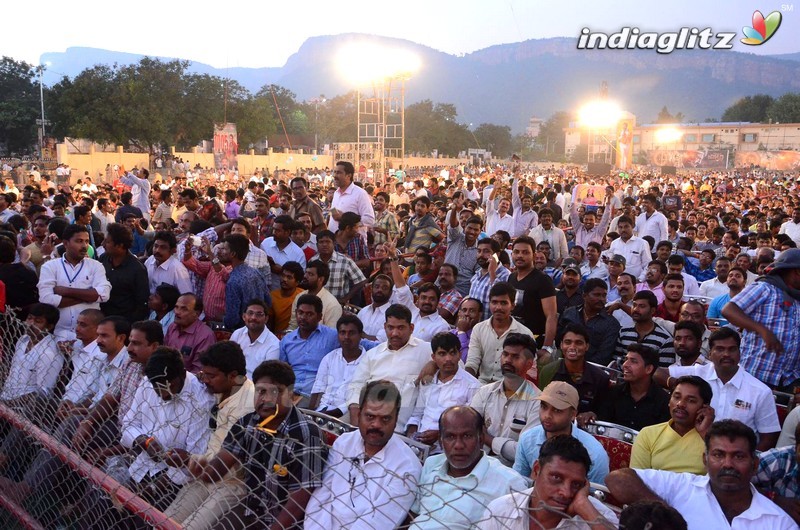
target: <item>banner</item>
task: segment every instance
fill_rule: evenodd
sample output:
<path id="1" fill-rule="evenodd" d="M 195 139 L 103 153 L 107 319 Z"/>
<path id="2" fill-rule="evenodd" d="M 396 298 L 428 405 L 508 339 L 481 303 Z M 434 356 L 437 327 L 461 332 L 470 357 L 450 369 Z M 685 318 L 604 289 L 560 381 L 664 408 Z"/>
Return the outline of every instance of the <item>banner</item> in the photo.
<path id="1" fill-rule="evenodd" d="M 577 184 L 572 190 L 572 201 L 577 202 L 586 206 L 597 206 L 602 205 L 605 199 L 606 190 L 604 185 Z"/>
<path id="2" fill-rule="evenodd" d="M 700 149 L 698 150 L 655 150 L 647 152 L 648 164 L 655 166 L 675 166 L 676 168 L 691 169 L 726 169 L 728 160 L 730 154 L 728 150 L 718 150 Z"/>
<path id="3" fill-rule="evenodd" d="M 794 151 L 764 151 L 742 152 L 740 151 L 736 153 L 735 164 L 737 168 L 749 168 L 755 166 L 770 170 L 780 170 L 787 171 L 800 169 L 800 152 Z"/>
<path id="4" fill-rule="evenodd" d="M 214 124 L 214 135 L 213 148 L 215 169 L 226 171 L 238 170 L 238 162 L 237 158 L 238 148 L 236 125 L 232 123 L 227 123 L 223 124 Z"/>
<path id="5" fill-rule="evenodd" d="M 624 171 L 631 169 L 632 165 L 633 151 L 632 145 L 633 139 L 633 130 L 635 123 L 634 119 L 630 118 L 619 121 L 617 125 L 617 139 L 616 162 L 616 167 Z"/>

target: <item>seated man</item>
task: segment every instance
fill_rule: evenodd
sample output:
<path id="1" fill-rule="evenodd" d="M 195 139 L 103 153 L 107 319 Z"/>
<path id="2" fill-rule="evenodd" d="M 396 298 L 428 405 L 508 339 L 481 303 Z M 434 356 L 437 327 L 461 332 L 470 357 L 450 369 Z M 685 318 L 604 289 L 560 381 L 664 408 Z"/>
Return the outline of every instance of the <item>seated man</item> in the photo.
<path id="1" fill-rule="evenodd" d="M 667 422 L 646 427 L 642 429 L 633 444 L 630 467 L 640 469 L 657 469 L 676 472 L 702 474 L 703 468 L 700 456 L 703 451 L 703 438 L 714 420 L 714 411 L 709 405 L 712 398 L 712 390 L 707 382 L 696 376 L 685 376 L 677 379 L 670 398 L 670 413 L 671 419 Z"/>
<path id="2" fill-rule="evenodd" d="M 798 462 L 798 454 L 800 447 L 796 440 L 800 439 L 800 425 L 796 425 L 794 429 L 795 443 L 784 447 L 779 447 L 760 453 L 759 458 L 758 469 L 751 482 L 768 496 L 794 519 L 796 523 L 800 524 L 800 486 Z"/>
<path id="3" fill-rule="evenodd" d="M 321 361 L 319 367 L 311 393 L 309 408 L 334 417 L 342 417 L 348 414 L 347 399 L 348 387 L 365 351 L 360 343 L 363 330 L 362 322 L 355 315 L 346 314 L 339 318 L 336 327 L 338 339 L 340 347 L 329 352 Z"/>
<path id="4" fill-rule="evenodd" d="M 328 530 L 362 528 L 385 529 L 396 528 L 405 518 L 414 500 L 421 464 L 414 452 L 395 434 L 401 403 L 401 394 L 393 383 L 383 380 L 369 382 L 361 391 L 358 402 L 358 430 L 343 434 L 338 437 L 331 448 L 321 486 L 312 494 L 307 506 L 304 526 L 304 530 Z"/>
<path id="5" fill-rule="evenodd" d="M 220 450 L 209 463 L 192 468 L 193 475 L 206 482 L 219 482 L 232 470 L 240 465 L 244 468 L 245 484 L 249 493 L 244 504 L 235 507 L 223 519 L 239 528 L 247 527 L 258 521 L 267 528 L 274 523 L 279 528 L 289 528 L 303 520 L 306 505 L 313 491 L 320 486 L 325 458 L 325 449 L 319 428 L 296 408 L 292 402 L 295 377 L 289 364 L 272 359 L 263 363 L 254 371 L 253 381 L 255 389 L 254 412 L 247 414 L 232 426 Z"/>
<path id="6" fill-rule="evenodd" d="M 559 322 L 560 335 L 563 335 L 563 329 L 570 323 L 575 323 L 586 327 L 590 336 L 586 360 L 606 366 L 613 358 L 617 338 L 620 328 L 619 321 L 606 311 L 606 305 L 608 285 L 605 281 L 598 278 L 589 278 L 584 284 L 582 294 L 582 303 L 575 307 L 569 307 L 561 316 Z"/>
<path id="7" fill-rule="evenodd" d="M 592 463 L 587 476 L 591 482 L 602 484 L 609 471 L 609 457 L 602 445 L 589 433 L 577 428 L 575 422 L 579 400 L 578 391 L 572 386 L 562 381 L 556 381 L 549 384 L 536 399 L 540 402 L 539 416 L 541 424 L 521 434 L 514 463 L 514 470 L 524 477 L 530 477 L 534 462 L 539 458 L 542 445 L 548 440 L 561 435 L 574 436 L 586 449 L 590 454 Z"/>
<path id="8" fill-rule="evenodd" d="M 499 381 L 485 385 L 479 389 L 472 400 L 471 406 L 487 419 L 484 431 L 484 442 L 487 453 L 497 456 L 505 465 L 511 465 L 515 458 L 519 438 L 522 433 L 540 424 L 538 396 L 541 392 L 535 385 L 526 379 L 526 374 L 533 367 L 536 349 L 536 345 L 532 337 L 519 333 L 510 333 L 505 337 L 500 362 L 503 378 Z"/>
<path id="9" fill-rule="evenodd" d="M 624 384 L 612 386 L 607 398 L 599 406 L 596 419 L 625 426 L 638 431 L 649 425 L 664 422 L 670 420 L 669 405 L 669 394 L 653 381 L 653 375 L 658 364 L 658 353 L 651 348 L 640 344 L 633 343 L 628 345 L 627 354 L 622 366 Z M 590 417 L 590 421 L 596 418 Z"/>
<path id="10" fill-rule="evenodd" d="M 543 387 L 549 385 L 551 381 L 564 381 L 575 387 L 580 395 L 580 403 L 578 407 L 579 423 L 587 421 L 583 414 L 597 411 L 600 403 L 605 400 L 610 387 L 610 381 L 608 375 L 601 369 L 587 362 L 585 356 L 589 346 L 589 331 L 580 324 L 569 323 L 564 329 L 560 346 L 563 357 L 540 368 L 538 384 Z M 576 378 L 574 374 L 581 374 Z"/>
<path id="11" fill-rule="evenodd" d="M 619 333 L 616 351 L 617 357 L 622 357 L 626 354 L 628 345 L 635 342 L 654 348 L 659 352 L 659 366 L 666 367 L 675 362 L 675 355 L 671 332 L 653 320 L 658 303 L 655 295 L 649 291 L 639 291 L 634 296 L 630 315 L 634 323 L 633 326 L 622 328 Z"/>
<path id="12" fill-rule="evenodd" d="M 606 484 L 612 494 L 619 502 L 627 504 L 643 500 L 666 503 L 679 511 L 685 518 L 690 529 L 761 528 L 776 530 L 797 529 L 797 524 L 783 511 L 758 492 L 750 482 L 757 470 L 756 439 L 755 433 L 745 425 L 735 420 L 723 420 L 712 425 L 705 436 L 705 451 L 702 456 L 706 471 L 703 476 L 650 469 L 620 469 L 613 472 L 606 478 Z"/>
<path id="13" fill-rule="evenodd" d="M 252 299 L 246 303 L 242 317 L 244 326 L 234 331 L 229 339 L 237 344 L 243 349 L 248 377 L 252 377 L 253 370 L 265 361 L 278 359 L 280 354 L 280 341 L 267 327 L 268 304 L 260 299 Z M 284 276 L 288 270 L 284 265 Z"/>
<path id="14" fill-rule="evenodd" d="M 774 397 L 769 387 L 751 375 L 739 366 L 741 336 L 731 328 L 723 327 L 713 332 L 709 339 L 711 364 L 684 367 L 672 366 L 668 369 L 669 377 L 666 377 L 667 369 L 659 369 L 657 376 L 660 383 L 668 385 L 671 379 L 686 375 L 700 376 L 710 384 L 714 395 L 711 404 L 717 419 L 735 419 L 743 422 L 756 432 L 759 439 L 758 450 L 764 451 L 774 447 L 780 433 L 780 423 L 776 411 Z"/>
<path id="15" fill-rule="evenodd" d="M 432 358 L 437 370 L 431 383 L 421 386 L 414 410 L 406 428 L 406 436 L 433 446 L 440 439 L 438 427 L 440 417 L 443 411 L 451 406 L 468 405 L 481 385 L 479 381 L 459 366 L 460 352 L 460 343 L 457 337 L 449 332 L 445 331 L 435 334 L 431 342 Z"/>
<path id="16" fill-rule="evenodd" d="M 484 418 L 471 407 L 456 406 L 446 409 L 441 415 L 438 428 L 439 438 L 444 454 L 430 456 L 426 459 L 420 478 L 415 502 L 411 509 L 412 521 L 411 530 L 438 530 L 443 528 L 462 529 L 470 528 L 479 521 L 485 506 L 499 497 L 523 490 L 528 487 L 528 481 L 502 464 L 498 459 L 487 455 L 482 451 L 481 437 L 484 427 Z"/>
<path id="17" fill-rule="evenodd" d="M 481 530 L 497 530 L 529 528 L 553 529 L 558 527 L 584 529 L 616 528 L 617 516 L 601 502 L 588 494 L 588 473 L 592 465 L 588 452 L 578 439 L 563 434 L 547 440 L 542 446 L 539 455 L 532 468 L 533 487 L 521 492 L 516 492 L 499 498 L 490 503 L 477 525 Z"/>
<path id="18" fill-rule="evenodd" d="M 457 336 L 461 345 L 460 349 L 461 361 L 466 363 L 468 356 L 469 346 L 473 330 L 479 321 L 482 310 L 482 305 L 479 300 L 469 297 L 464 297 L 459 305 L 455 326 L 450 332 Z"/>
<path id="19" fill-rule="evenodd" d="M 197 469 L 196 461 L 203 465 L 213 458 L 219 451 L 232 426 L 245 415 L 253 412 L 254 386 L 247 378 L 244 354 L 237 343 L 230 341 L 222 341 L 215 344 L 200 356 L 201 369 L 201 381 L 216 400 L 208 427 L 213 429 L 205 453 L 194 455 L 179 449 L 172 449 L 167 464 L 174 468 Z M 164 514 L 181 524 L 184 530 L 203 530 L 211 528 L 227 509 L 245 497 L 247 492 L 241 471 L 232 472 L 222 481 L 208 484 L 200 480 L 194 480 L 184 485 Z"/>
<path id="20" fill-rule="evenodd" d="M 200 371 L 199 355 L 216 342 L 216 337 L 210 327 L 199 319 L 203 309 L 202 300 L 190 291 L 180 296 L 175 306 L 175 320 L 169 327 L 164 337 L 165 346 L 178 350 L 182 355 L 186 369 L 195 374 Z"/>

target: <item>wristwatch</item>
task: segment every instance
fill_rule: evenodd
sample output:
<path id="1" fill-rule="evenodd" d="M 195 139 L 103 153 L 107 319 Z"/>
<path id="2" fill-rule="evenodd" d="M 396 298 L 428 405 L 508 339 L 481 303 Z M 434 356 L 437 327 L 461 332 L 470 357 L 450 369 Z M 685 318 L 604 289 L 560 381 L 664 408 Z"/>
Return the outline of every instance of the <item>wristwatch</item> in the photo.
<path id="1" fill-rule="evenodd" d="M 218 265 L 220 264 L 220 260 L 216 257 L 212 259 L 212 265 Z"/>
<path id="2" fill-rule="evenodd" d="M 554 353 L 555 349 L 553 346 L 542 346 L 542 348 L 541 349 L 546 351 L 550 354 L 552 355 Z"/>

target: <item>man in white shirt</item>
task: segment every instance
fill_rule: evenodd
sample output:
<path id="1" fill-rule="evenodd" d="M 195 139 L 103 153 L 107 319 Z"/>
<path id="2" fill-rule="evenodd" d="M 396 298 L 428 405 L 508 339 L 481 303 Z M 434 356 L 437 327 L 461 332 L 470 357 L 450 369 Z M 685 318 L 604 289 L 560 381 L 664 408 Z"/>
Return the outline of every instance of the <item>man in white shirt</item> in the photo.
<path id="1" fill-rule="evenodd" d="M 653 238 L 656 244 L 668 239 L 668 222 L 664 214 L 656 210 L 657 206 L 657 200 L 655 196 L 648 194 L 643 199 L 644 212 L 639 215 L 636 220 L 635 233 L 640 238 L 649 235 Z"/>
<path id="2" fill-rule="evenodd" d="M 71 379 L 67 384 L 57 414 L 60 418 L 75 413 L 86 413 L 89 406 L 96 395 L 101 378 L 101 374 L 104 368 L 111 360 L 115 359 L 119 350 L 109 352 L 108 357 L 100 348 L 98 342 L 98 324 L 103 318 L 103 314 L 100 310 L 92 309 L 86 309 L 79 314 L 75 330 L 76 340 L 58 344 L 72 362 L 73 369 Z M 109 322 L 108 326 L 113 328 L 113 324 Z"/>
<path id="3" fill-rule="evenodd" d="M 439 439 L 439 419 L 446 408 L 453 406 L 468 406 L 481 384 L 478 380 L 459 366 L 461 342 L 457 336 L 449 332 L 439 332 L 431 340 L 432 358 L 437 370 L 431 382 L 421 387 L 414 410 L 406 428 L 406 436 L 429 445 L 434 445 Z"/>
<path id="4" fill-rule="evenodd" d="M 667 262 L 668 274 L 681 274 L 684 279 L 684 294 L 688 296 L 700 295 L 699 285 L 696 278 L 684 270 L 685 258 L 679 254 L 673 254 L 668 258 Z"/>
<path id="5" fill-rule="evenodd" d="M 560 267 L 561 263 L 569 254 L 568 246 L 564 232 L 559 228 L 553 225 L 553 211 L 547 208 L 545 208 L 539 211 L 539 220 L 540 224 L 531 230 L 529 236 L 533 238 L 537 246 L 543 241 L 547 241 L 552 249 L 550 259 L 554 261 L 554 267 Z"/>
<path id="6" fill-rule="evenodd" d="M 267 317 L 267 304 L 260 300 L 253 300 L 248 303 L 242 316 L 243 321 L 245 325 L 232 333 L 230 340 L 239 344 L 244 354 L 246 365 L 246 376 L 251 379 L 253 372 L 258 365 L 267 360 L 278 360 L 280 351 L 280 340 L 266 327 Z"/>
<path id="7" fill-rule="evenodd" d="M 151 207 L 150 200 L 151 184 L 149 181 L 149 171 L 143 168 L 138 170 L 135 169 L 120 178 L 120 181 L 127 186 L 131 187 L 132 196 L 131 205 L 137 207 L 141 210 L 144 217 L 149 221 L 151 218 Z"/>
<path id="8" fill-rule="evenodd" d="M 781 429 L 775 406 L 774 397 L 769 387 L 739 367 L 741 338 L 737 332 L 727 327 L 722 327 L 711 334 L 709 341 L 709 354 L 711 363 L 681 367 L 673 365 L 667 369 L 659 368 L 656 374 L 657 381 L 664 384 L 685 375 L 699 375 L 711 385 L 713 392 L 711 404 L 717 420 L 734 419 L 742 422 L 758 434 L 758 451 L 765 451 L 774 447 L 780 433 Z"/>
<path id="9" fill-rule="evenodd" d="M 484 530 L 526 530 L 530 528 L 567 528 L 581 530 L 605 528 L 616 528 L 617 516 L 601 502 L 588 494 L 588 472 L 592 464 L 589 454 L 579 440 L 567 434 L 549 439 L 543 444 L 532 471 L 533 487 L 520 492 L 515 492 L 497 499 L 490 503 L 476 526 Z"/>
<path id="10" fill-rule="evenodd" d="M 358 317 L 361 321 L 363 325 L 365 337 L 370 340 L 377 340 L 377 336 L 382 332 L 385 321 L 385 312 L 391 304 L 394 296 L 392 283 L 391 279 L 387 276 L 380 274 L 372 280 L 372 303 L 359 310 Z"/>
<path id="11" fill-rule="evenodd" d="M 106 276 L 104 267 L 99 261 L 88 258 L 89 232 L 85 226 L 73 224 L 65 228 L 62 238 L 65 252 L 62 258 L 50 260 L 44 263 L 41 268 L 38 286 L 40 302 L 60 308 L 60 316 L 54 332 L 59 340 L 74 340 L 78 314 L 85 309 L 100 309 L 100 303 L 107 302 L 111 292 L 111 285 Z"/>
<path id="12" fill-rule="evenodd" d="M 512 199 L 514 226 L 513 231 L 509 232 L 513 238 L 528 234 L 532 229 L 536 227 L 539 221 L 537 213 L 532 210 L 532 198 L 527 194 L 520 199 L 519 186 L 519 175 L 516 174 L 512 184 Z M 488 236 L 492 234 L 487 231 Z"/>
<path id="13" fill-rule="evenodd" d="M 353 409 L 359 412 L 357 423 L 359 430 L 339 435 L 330 450 L 321 486 L 314 491 L 306 507 L 303 528 L 307 530 L 370 529 L 389 529 L 398 527 L 405 519 L 415 497 L 421 464 L 414 452 L 394 433 L 399 427 L 401 392 L 391 381 L 380 380 L 371 382 L 358 393 Z"/>
<path id="14" fill-rule="evenodd" d="M 420 476 L 416 499 L 410 511 L 413 518 L 411 530 L 440 530 L 444 528 L 459 529 L 472 528 L 480 519 L 485 507 L 492 501 L 504 495 L 523 490 L 528 487 L 528 480 L 502 464 L 498 459 L 487 455 L 482 451 L 481 440 L 485 419 L 471 407 L 455 406 L 444 411 L 439 422 L 439 438 L 444 454 L 432 455 L 426 459 Z"/>
<path id="15" fill-rule="evenodd" d="M 330 217 L 328 224 L 328 229 L 335 234 L 338 229 L 338 223 L 343 212 L 354 212 L 360 215 L 362 225 L 359 231 L 366 242 L 367 238 L 367 230 L 373 226 L 375 221 L 374 211 L 369 194 L 362 188 L 353 183 L 355 169 L 352 163 L 345 161 L 339 161 L 334 168 L 333 173 L 334 180 L 337 187 L 331 204 Z"/>
<path id="16" fill-rule="evenodd" d="M 515 233 L 515 222 L 513 216 L 508 212 L 512 204 L 505 198 L 500 198 L 496 208 L 494 200 L 497 192 L 503 188 L 496 184 L 485 204 L 486 214 L 486 234 L 490 236 L 494 235 L 497 231 L 502 230 L 510 234 Z"/>
<path id="17" fill-rule="evenodd" d="M 720 256 L 717 260 L 714 266 L 717 277 L 705 281 L 700 284 L 700 295 L 712 299 L 730 293 L 730 289 L 727 285 L 727 277 L 731 267 L 731 260 L 725 256 Z"/>
<path id="18" fill-rule="evenodd" d="M 405 305 L 394 304 L 387 308 L 384 326 L 387 340 L 369 351 L 363 356 L 352 378 L 347 394 L 347 401 L 351 421 L 355 426 L 359 420 L 359 395 L 365 384 L 370 381 L 385 379 L 395 384 L 401 393 L 402 403 L 397 421 L 397 430 L 403 432 L 413 411 L 417 393 L 416 379 L 431 357 L 431 348 L 429 343 L 412 336 L 414 329 L 411 312 Z"/>
<path id="19" fill-rule="evenodd" d="M 786 513 L 755 489 L 750 482 L 758 467 L 758 458 L 756 454 L 756 434 L 748 427 L 737 420 L 722 420 L 713 424 L 706 437 L 706 451 L 702 457 L 708 473 L 700 476 L 687 473 L 676 473 L 658 470 L 625 468 L 614 471 L 607 476 L 606 485 L 612 494 L 620 503 L 627 504 L 639 501 L 651 501 L 664 503 L 676 509 L 684 516 L 690 530 L 731 528 L 739 530 L 760 529 L 782 530 L 797 529 L 797 525 Z"/>
<path id="20" fill-rule="evenodd" d="M 619 255 L 625 258 L 625 271 L 633 275 L 639 279 L 644 271 L 652 260 L 650 248 L 646 241 L 633 235 L 633 224 L 632 219 L 626 216 L 622 216 L 618 221 L 617 228 L 620 237 L 614 240 L 610 245 L 609 252 L 614 255 Z"/>
<path id="21" fill-rule="evenodd" d="M 163 283 L 175 286 L 181 294 L 194 293 L 188 271 L 175 255 L 177 248 L 177 238 L 172 232 L 161 231 L 155 233 L 152 251 L 152 255 L 144 262 L 147 270 L 151 295 L 155 293 L 155 289 Z"/>
<path id="22" fill-rule="evenodd" d="M 800 207 L 794 207 L 792 214 L 792 218 L 781 225 L 779 234 L 787 234 L 800 248 Z"/>
<path id="23" fill-rule="evenodd" d="M 266 238 L 261 244 L 261 248 L 267 255 L 270 260 L 271 270 L 271 283 L 270 290 L 280 289 L 280 277 L 282 270 L 282 265 L 290 261 L 298 262 L 305 270 L 306 266 L 306 258 L 304 252 L 291 239 L 291 230 L 294 222 L 287 214 L 276 217 L 273 223 L 272 237 Z"/>

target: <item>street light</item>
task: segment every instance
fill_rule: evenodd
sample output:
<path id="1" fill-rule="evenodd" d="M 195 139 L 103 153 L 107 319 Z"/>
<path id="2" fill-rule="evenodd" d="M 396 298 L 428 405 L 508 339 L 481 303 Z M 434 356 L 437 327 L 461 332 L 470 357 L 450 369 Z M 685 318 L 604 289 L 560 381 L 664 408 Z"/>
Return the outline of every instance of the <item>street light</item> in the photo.
<path id="1" fill-rule="evenodd" d="M 604 133 L 610 129 L 616 126 L 622 116 L 622 112 L 619 106 L 610 100 L 600 99 L 589 102 L 580 109 L 578 113 L 579 122 L 581 126 L 589 130 L 589 161 L 593 162 L 594 158 L 592 150 L 592 137 L 596 131 L 602 130 Z"/>
<path id="2" fill-rule="evenodd" d="M 314 140 L 314 144 L 315 154 L 318 154 L 318 107 L 320 103 L 324 103 L 327 101 L 323 94 L 318 97 L 313 98 L 309 101 L 314 104 L 315 112 L 315 121 Z"/>
<path id="3" fill-rule="evenodd" d="M 45 118 L 45 114 L 43 94 L 43 74 L 46 67 L 50 65 L 49 61 L 35 67 L 39 74 L 40 95 L 41 115 L 41 119 L 36 120 L 37 125 L 39 125 L 39 148 L 40 158 L 44 157 L 43 149 L 44 145 L 44 141 L 46 134 L 46 125 L 50 124 Z"/>

